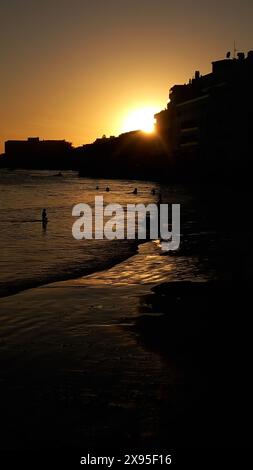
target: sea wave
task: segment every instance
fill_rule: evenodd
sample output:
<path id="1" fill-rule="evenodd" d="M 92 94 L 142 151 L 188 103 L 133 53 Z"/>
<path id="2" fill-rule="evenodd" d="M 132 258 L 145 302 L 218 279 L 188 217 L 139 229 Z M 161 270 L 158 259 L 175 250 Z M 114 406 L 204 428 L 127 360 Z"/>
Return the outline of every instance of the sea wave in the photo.
<path id="1" fill-rule="evenodd" d="M 108 269 L 124 261 L 137 253 L 139 244 L 144 241 L 131 240 L 133 241 L 123 240 L 114 240 L 116 241 L 107 242 L 107 250 L 103 249 L 103 257 L 99 256 L 88 260 L 88 261 L 80 259 L 79 262 L 76 262 L 71 265 L 59 264 L 45 274 L 34 277 L 35 276 L 30 277 L 28 276 L 22 279 L 15 279 L 6 282 L 0 281 L 0 297 L 4 297 L 17 294 L 22 291 L 48 284 L 54 282 L 78 278 Z"/>

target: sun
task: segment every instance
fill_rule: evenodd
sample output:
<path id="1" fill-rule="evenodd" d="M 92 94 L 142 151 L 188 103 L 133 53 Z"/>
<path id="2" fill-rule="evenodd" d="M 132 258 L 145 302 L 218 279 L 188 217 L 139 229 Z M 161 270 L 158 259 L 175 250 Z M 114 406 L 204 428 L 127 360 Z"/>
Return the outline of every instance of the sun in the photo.
<path id="1" fill-rule="evenodd" d="M 123 125 L 123 132 L 127 132 L 135 130 L 140 130 L 146 133 L 150 133 L 154 132 L 154 115 L 157 111 L 157 108 L 151 107 L 142 107 L 144 108 L 137 109 L 129 113 L 129 114 L 126 118 Z"/>

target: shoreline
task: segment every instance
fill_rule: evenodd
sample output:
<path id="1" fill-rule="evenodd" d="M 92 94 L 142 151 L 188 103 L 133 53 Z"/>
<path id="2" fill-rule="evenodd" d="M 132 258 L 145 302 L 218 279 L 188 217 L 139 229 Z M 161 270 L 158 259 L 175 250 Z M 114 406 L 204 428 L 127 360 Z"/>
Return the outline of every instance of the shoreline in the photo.
<path id="1" fill-rule="evenodd" d="M 1 450 L 11 450 L 80 448 L 84 445 L 94 448 L 102 444 L 109 446 L 112 442 L 131 444 L 135 439 L 146 442 L 145 433 L 150 432 L 154 437 L 157 419 L 148 405 L 142 406 L 142 398 L 146 393 L 147 374 L 157 384 L 148 394 L 152 403 L 156 402 L 161 380 L 166 383 L 165 372 L 160 358 L 142 348 L 129 328 L 138 313 L 139 296 L 150 291 L 150 285 L 118 286 L 113 287 L 105 282 L 101 284 L 96 282 L 97 273 L 79 280 L 60 282 L 22 292 L 15 297 L 5 297 L 0 300 L 2 326 L 0 334 L 0 360 L 1 372 L 0 409 L 2 424 L 5 429 L 5 434 L 0 446 Z M 143 373 L 138 369 L 142 364 Z M 141 431 L 139 438 L 137 428 Z"/>
<path id="2" fill-rule="evenodd" d="M 0 412 L 5 434 L 0 446 L 2 450 L 87 449 L 115 448 L 141 449 L 167 447 L 185 447 L 198 443 L 199 448 L 215 448 L 223 445 L 243 447 L 245 417 L 251 401 L 250 384 L 250 357 L 249 353 L 251 329 L 247 315 L 232 315 L 232 306 L 239 308 L 241 296 L 250 295 L 249 290 L 241 284 L 208 281 L 199 277 L 193 282 L 180 280 L 176 282 L 170 270 L 163 271 L 164 266 L 173 264 L 176 258 L 156 255 L 155 246 L 148 244 L 140 245 L 138 254 L 109 269 L 79 279 L 57 282 L 1 299 L 0 365 L 1 369 Z M 241 436 L 233 432 L 235 421 Z"/>
<path id="3" fill-rule="evenodd" d="M 101 261 L 97 261 L 91 268 L 87 267 L 83 269 L 77 268 L 79 273 L 75 272 L 71 274 L 61 274 L 57 276 L 48 277 L 44 280 L 39 279 L 26 281 L 20 281 L 20 285 L 17 284 L 15 285 L 12 284 L 8 286 L 1 287 L 0 283 L 0 299 L 2 298 L 9 297 L 28 290 L 45 286 L 55 283 L 74 280 L 98 273 L 102 271 L 107 270 L 119 264 L 137 254 L 139 245 L 145 243 L 149 242 L 146 240 L 135 240 L 129 243 L 129 253 L 123 252 L 116 256 L 106 260 Z"/>

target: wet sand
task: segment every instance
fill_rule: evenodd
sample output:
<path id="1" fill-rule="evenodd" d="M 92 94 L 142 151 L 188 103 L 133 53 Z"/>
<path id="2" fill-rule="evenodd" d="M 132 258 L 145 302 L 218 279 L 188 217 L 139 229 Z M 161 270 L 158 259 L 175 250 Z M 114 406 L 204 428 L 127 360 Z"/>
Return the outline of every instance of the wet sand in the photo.
<path id="1" fill-rule="evenodd" d="M 76 280 L 61 282 L 30 290 L 0 300 L 1 317 L 0 354 L 1 381 L 0 398 L 0 416 L 4 432 L 0 449 L 62 449 L 81 448 L 89 451 L 104 448 L 153 449 L 179 447 L 198 447 L 233 446 L 240 436 L 240 445 L 245 445 L 245 413 L 249 411 L 249 392 L 246 387 L 249 374 L 248 342 L 246 316 L 230 323 L 233 298 L 229 299 L 229 288 L 223 289 L 221 308 L 227 312 L 221 322 L 218 312 L 212 317 L 213 308 L 219 301 L 219 295 L 204 290 L 208 276 L 204 279 L 196 267 L 195 278 L 199 285 L 197 292 L 187 281 L 193 274 L 182 261 L 180 283 L 159 284 L 173 280 L 173 265 L 177 259 L 160 256 L 146 244 L 141 247 L 139 254 L 109 270 Z M 239 325 L 240 336 L 235 334 Z"/>
<path id="2" fill-rule="evenodd" d="M 138 312 L 139 297 L 150 290 L 150 285 L 137 282 L 130 287 L 127 282 L 131 259 L 111 270 L 76 280 L 57 283 L 43 287 L 29 290 L 0 300 L 1 316 L 1 360 L 1 391 L 0 412 L 5 431 L 1 445 L 3 449 L 83 447 L 91 448 L 116 442 L 138 445 L 147 440 L 157 439 L 159 434 L 159 410 L 162 397 L 166 397 L 169 384 L 177 381 L 173 371 L 168 384 L 167 368 L 159 355 L 149 351 L 138 343 L 138 335 L 131 330 Z M 113 278 L 119 281 L 121 268 L 121 282 L 113 284 Z"/>

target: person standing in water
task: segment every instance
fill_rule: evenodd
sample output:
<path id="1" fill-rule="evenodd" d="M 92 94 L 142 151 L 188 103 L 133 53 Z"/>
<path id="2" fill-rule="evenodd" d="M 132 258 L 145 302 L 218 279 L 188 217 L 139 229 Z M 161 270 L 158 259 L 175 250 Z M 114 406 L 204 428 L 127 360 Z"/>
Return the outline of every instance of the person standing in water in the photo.
<path id="1" fill-rule="evenodd" d="M 46 209 L 44 208 L 42 212 L 42 224 L 44 228 L 47 226 L 48 221 Z"/>
<path id="2" fill-rule="evenodd" d="M 158 212 L 158 235 L 161 240 L 161 207 L 160 207 L 162 203 L 162 197 L 161 193 L 159 193 L 158 202 L 157 200 Z"/>

